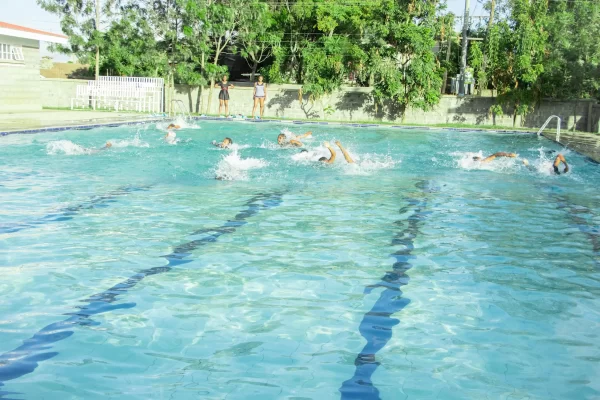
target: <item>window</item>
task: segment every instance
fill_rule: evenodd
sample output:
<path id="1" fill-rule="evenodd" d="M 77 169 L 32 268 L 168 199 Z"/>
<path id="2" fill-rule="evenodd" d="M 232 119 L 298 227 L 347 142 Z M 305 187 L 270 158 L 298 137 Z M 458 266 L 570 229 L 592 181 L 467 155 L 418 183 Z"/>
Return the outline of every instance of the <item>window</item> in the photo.
<path id="1" fill-rule="evenodd" d="M 24 57 L 22 49 L 22 47 L 18 46 L 12 46 L 12 56 L 14 60 L 19 61 L 24 61 Z"/>
<path id="2" fill-rule="evenodd" d="M 23 51 L 21 46 L 14 46 L 2 43 L 0 43 L 0 61 L 24 61 Z"/>

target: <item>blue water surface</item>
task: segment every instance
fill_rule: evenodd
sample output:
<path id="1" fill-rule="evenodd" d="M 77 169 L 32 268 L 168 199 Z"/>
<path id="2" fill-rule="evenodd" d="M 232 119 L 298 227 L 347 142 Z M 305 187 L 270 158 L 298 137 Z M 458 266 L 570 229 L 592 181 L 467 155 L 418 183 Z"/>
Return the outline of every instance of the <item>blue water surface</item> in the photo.
<path id="1" fill-rule="evenodd" d="M 600 314 L 600 170 L 597 164 L 548 140 L 533 135 L 341 126 L 268 124 L 206 121 L 185 124 L 175 145 L 164 142 L 166 123 L 1 137 L 0 146 L 0 399 L 332 399 L 591 399 L 600 398 Z M 308 152 L 276 145 L 278 133 L 313 131 L 312 138 L 302 139 Z M 487 155 L 497 151 L 516 152 L 519 156 L 481 164 L 472 160 L 473 155 Z M 550 166 L 558 150 L 565 155 L 572 170 L 557 177 Z M 330 141 L 338 155 L 332 166 L 315 161 L 329 154 L 322 141 Z M 227 136 L 234 140 L 233 149 L 220 149 L 210 144 Z M 340 139 L 356 163 L 348 164 L 334 142 Z M 107 140 L 114 146 L 99 151 Z"/>

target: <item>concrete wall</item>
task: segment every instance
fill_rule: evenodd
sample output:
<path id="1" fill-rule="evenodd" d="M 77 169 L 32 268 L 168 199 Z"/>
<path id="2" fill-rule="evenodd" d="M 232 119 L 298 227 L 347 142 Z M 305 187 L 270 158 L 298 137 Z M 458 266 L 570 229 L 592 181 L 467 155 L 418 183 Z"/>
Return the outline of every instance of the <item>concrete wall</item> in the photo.
<path id="1" fill-rule="evenodd" d="M 21 45 L 23 50 L 24 62 L 0 60 L 0 112 L 29 111 L 41 110 L 42 106 L 39 95 L 40 68 L 39 41 L 11 37 L 9 36 L 0 35 L 0 43 L 15 45 Z"/>
<path id="2" fill-rule="evenodd" d="M 60 79 L 44 79 L 42 78 L 39 83 L 41 100 L 44 107 L 61 108 L 71 108 L 71 98 L 76 97 L 76 89 L 77 85 L 87 85 L 88 80 Z"/>
<path id="3" fill-rule="evenodd" d="M 265 116 L 298 119 L 316 118 L 343 121 L 372 121 L 401 122 L 401 112 L 390 107 L 375 107 L 370 97 L 370 89 L 349 87 L 316 102 L 311 102 L 305 95 L 300 102 L 298 85 L 269 85 Z M 492 97 L 469 97 L 461 99 L 455 96 L 443 96 L 439 104 L 432 110 L 426 112 L 419 110 L 407 110 L 404 122 L 408 124 L 426 124 L 459 123 L 478 125 L 494 125 L 494 119 L 488 112 L 495 101 Z M 562 130 L 571 129 L 575 123 L 579 131 L 588 131 L 588 120 L 590 129 L 595 132 L 599 129 L 600 107 L 589 101 L 554 101 L 548 100 L 542 102 L 523 122 L 524 127 L 539 128 L 550 115 L 557 115 L 562 118 Z M 49 107 L 70 107 L 70 99 L 75 96 L 77 85 L 87 81 L 56 79 L 43 79 L 40 83 L 43 106 Z M 199 98 L 198 88 L 181 85 L 176 85 L 173 95 L 174 99 L 181 100 L 189 111 L 210 114 L 217 114 L 219 110 L 218 89 L 214 89 L 210 109 L 207 109 L 209 90 L 205 88 Z M 230 90 L 230 114 L 240 114 L 250 116 L 253 105 L 252 93 L 253 89 L 249 84 L 241 84 Z M 496 116 L 495 125 L 513 127 L 512 115 Z M 517 127 L 522 123 L 517 117 Z M 554 121 L 549 127 L 555 127 Z"/>
<path id="4" fill-rule="evenodd" d="M 376 107 L 370 97 L 370 89 L 349 87 L 315 102 L 311 102 L 306 95 L 299 100 L 299 85 L 269 85 L 269 99 L 265 105 L 265 116 L 298 119 L 309 119 L 313 118 L 343 121 L 371 121 L 402 122 L 402 112 L 389 106 Z M 513 126 L 512 110 L 505 110 L 505 115 L 495 117 L 489 114 L 490 107 L 495 104 L 495 99 L 490 97 L 471 97 L 459 98 L 455 96 L 443 96 L 440 102 L 433 110 L 425 111 L 414 109 L 408 109 L 404 120 L 405 124 L 430 124 L 459 123 L 475 125 L 486 125 Z M 562 119 L 561 130 L 571 129 L 575 123 L 578 131 L 588 131 L 588 116 L 593 129 L 599 130 L 600 108 L 592 105 L 596 102 L 586 101 L 563 101 L 545 100 L 538 105 L 533 112 L 526 116 L 524 121 L 518 116 L 516 120 L 516 126 L 535 128 L 541 127 L 549 116 L 557 115 Z M 181 100 L 192 113 L 198 110 L 202 113 L 215 114 L 219 112 L 218 89 L 214 89 L 210 109 L 207 108 L 209 89 L 204 89 L 198 105 L 198 88 L 176 85 L 174 99 Z M 253 108 L 252 87 L 242 86 L 230 90 L 230 114 L 242 114 L 250 117 Z M 548 127 L 556 127 L 553 121 Z"/>

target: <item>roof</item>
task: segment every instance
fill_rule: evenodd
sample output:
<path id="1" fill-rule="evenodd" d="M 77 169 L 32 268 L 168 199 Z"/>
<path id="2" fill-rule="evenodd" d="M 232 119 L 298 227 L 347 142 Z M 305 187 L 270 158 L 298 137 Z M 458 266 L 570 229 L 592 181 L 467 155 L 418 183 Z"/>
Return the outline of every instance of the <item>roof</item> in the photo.
<path id="1" fill-rule="evenodd" d="M 68 37 L 64 35 L 39 30 L 0 21 L 0 35 L 12 36 L 22 38 L 62 44 L 68 44 Z"/>

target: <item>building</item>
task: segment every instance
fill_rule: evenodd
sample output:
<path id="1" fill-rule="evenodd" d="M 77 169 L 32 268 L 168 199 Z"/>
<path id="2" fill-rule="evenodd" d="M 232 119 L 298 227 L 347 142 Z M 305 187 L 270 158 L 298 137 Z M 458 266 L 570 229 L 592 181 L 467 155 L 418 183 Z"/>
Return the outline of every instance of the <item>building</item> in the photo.
<path id="1" fill-rule="evenodd" d="M 29 111 L 37 111 L 42 109 L 40 89 L 40 41 L 61 44 L 68 44 L 68 38 L 63 35 L 47 32 L 7 23 L 0 21 L 0 112 Z"/>

